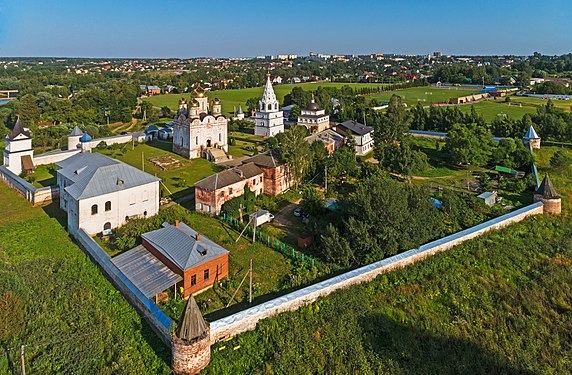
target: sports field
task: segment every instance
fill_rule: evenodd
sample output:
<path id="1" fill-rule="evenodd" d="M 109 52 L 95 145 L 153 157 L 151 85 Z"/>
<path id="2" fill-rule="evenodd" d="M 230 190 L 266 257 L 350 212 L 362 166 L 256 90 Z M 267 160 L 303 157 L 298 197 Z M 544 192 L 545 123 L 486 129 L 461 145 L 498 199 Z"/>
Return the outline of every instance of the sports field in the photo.
<path id="1" fill-rule="evenodd" d="M 476 112 L 482 116 L 488 122 L 490 122 L 496 118 L 501 117 L 507 117 L 515 119 L 521 119 L 525 114 L 536 112 L 536 106 L 519 106 L 512 102 L 509 104 L 502 101 L 483 101 L 470 105 L 462 105 L 457 107 L 463 112 L 470 112 L 472 107 L 474 107 Z"/>
<path id="2" fill-rule="evenodd" d="M 426 104 L 443 102 L 447 102 L 450 98 L 470 95 L 477 90 L 468 90 L 460 88 L 439 88 L 427 86 L 423 86 L 421 87 L 417 87 L 386 92 L 366 96 L 370 99 L 375 99 L 381 102 L 389 101 L 392 95 L 396 94 L 401 97 L 403 102 L 409 105 L 413 105 L 419 102 Z"/>
<path id="3" fill-rule="evenodd" d="M 247 100 L 253 97 L 260 98 L 263 92 L 263 86 L 259 87 L 233 90 L 217 90 L 209 93 L 209 98 L 213 98 L 218 97 L 222 102 L 222 109 L 224 114 L 232 114 L 234 107 L 243 106 L 243 110 L 246 110 L 245 105 Z M 319 87 L 331 87 L 340 88 L 347 85 L 355 89 L 367 87 L 381 87 L 385 85 L 381 84 L 332 83 L 325 82 L 318 83 L 284 84 L 274 86 L 274 90 L 280 103 L 283 103 L 284 96 L 290 93 L 294 87 L 300 87 L 307 91 L 314 91 Z M 167 106 L 172 109 L 176 109 L 181 95 L 179 94 L 169 94 L 165 95 L 158 95 L 148 98 L 142 99 L 150 102 L 155 106 L 160 107 Z M 189 94 L 182 95 L 188 100 Z"/>

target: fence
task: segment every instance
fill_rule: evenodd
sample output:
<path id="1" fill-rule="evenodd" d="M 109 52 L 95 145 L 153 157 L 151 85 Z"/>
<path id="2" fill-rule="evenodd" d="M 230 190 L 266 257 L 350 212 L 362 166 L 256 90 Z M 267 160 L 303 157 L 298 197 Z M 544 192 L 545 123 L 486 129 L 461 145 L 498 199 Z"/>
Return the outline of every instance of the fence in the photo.
<path id="1" fill-rule="evenodd" d="M 313 266 L 317 265 L 319 261 L 316 259 L 297 250 L 293 247 L 265 233 L 261 229 L 256 229 L 255 240 L 281 253 L 286 256 L 290 257 L 294 260 L 305 262 Z M 235 229 L 241 232 L 244 228 L 245 224 L 240 222 L 240 220 L 233 218 L 232 215 L 226 215 L 224 212 L 219 217 L 222 221 L 231 225 Z M 244 234 L 252 239 L 253 230 L 254 229 L 249 225 Z"/>
<path id="2" fill-rule="evenodd" d="M 337 290 L 361 283 L 371 281 L 380 274 L 412 264 L 435 254 L 449 249 L 465 241 L 483 234 L 488 231 L 501 228 L 520 221 L 532 215 L 541 214 L 543 210 L 543 202 L 538 202 L 533 204 L 438 240 L 426 244 L 419 247 L 345 273 L 293 292 L 218 320 L 211 323 L 211 343 L 231 337 L 243 332 L 254 329 L 259 321 L 287 311 L 293 311 Z"/>
<path id="3" fill-rule="evenodd" d="M 171 347 L 171 340 L 170 331 L 173 321 L 155 304 L 140 291 L 112 262 L 108 254 L 81 228 L 75 237 L 81 246 L 88 254 L 99 266 L 103 272 L 112 283 L 124 296 L 138 312 L 150 325 L 153 330 L 158 336 L 167 346 Z"/>
<path id="4" fill-rule="evenodd" d="M 59 198 L 59 186 L 50 186 L 41 188 L 37 188 L 9 170 L 4 166 L 0 166 L 0 179 L 7 185 L 21 195 L 28 201 L 35 205 L 33 206 L 48 203 Z"/>

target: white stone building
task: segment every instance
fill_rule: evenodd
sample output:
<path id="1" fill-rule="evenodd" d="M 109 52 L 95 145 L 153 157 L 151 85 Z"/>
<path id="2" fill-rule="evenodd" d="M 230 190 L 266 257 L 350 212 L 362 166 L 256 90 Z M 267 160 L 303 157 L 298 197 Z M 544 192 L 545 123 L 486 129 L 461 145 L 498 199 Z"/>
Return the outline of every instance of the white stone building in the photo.
<path id="1" fill-rule="evenodd" d="M 255 135 L 262 136 L 274 136 L 284 131 L 284 121 L 283 112 L 279 108 L 279 104 L 271 84 L 270 77 L 268 74 L 262 98 L 259 103 L 259 109 L 255 115 Z"/>
<path id="2" fill-rule="evenodd" d="M 339 133 L 347 137 L 353 137 L 356 143 L 355 150 L 356 155 L 362 156 L 373 150 L 374 143 L 373 136 L 374 129 L 371 127 L 352 120 L 350 120 L 340 124 L 336 126 L 336 131 Z"/>
<path id="3" fill-rule="evenodd" d="M 189 107 L 183 97 L 179 102 L 179 108 L 173 122 L 173 151 L 178 154 L 190 159 L 202 157 L 206 157 L 209 149 L 213 147 L 228 152 L 227 129 L 228 119 L 221 113 L 221 103 L 219 99 L 215 98 L 212 103 L 212 110 L 209 112 L 209 101 L 205 90 L 200 87 L 194 90 L 192 99 Z"/>
<path id="4" fill-rule="evenodd" d="M 60 206 L 67 214 L 68 232 L 75 236 L 79 228 L 92 235 L 121 226 L 130 218 L 147 217 L 157 214 L 159 209 L 159 182 L 158 178 L 124 163 L 98 153 L 79 153 L 57 163 L 57 180 L 60 191 Z"/>
<path id="5" fill-rule="evenodd" d="M 14 127 L 8 134 L 5 139 L 5 148 L 3 152 L 3 165 L 9 170 L 18 176 L 23 170 L 33 170 L 33 157 L 32 138 L 28 128 L 25 128 L 22 124 L 19 117 Z"/>
<path id="6" fill-rule="evenodd" d="M 324 131 L 330 127 L 330 122 L 329 115 L 326 115 L 325 110 L 318 105 L 313 98 L 309 104 L 306 108 L 301 109 L 301 113 L 297 120 L 297 125 L 305 126 L 312 133 L 316 133 Z"/>

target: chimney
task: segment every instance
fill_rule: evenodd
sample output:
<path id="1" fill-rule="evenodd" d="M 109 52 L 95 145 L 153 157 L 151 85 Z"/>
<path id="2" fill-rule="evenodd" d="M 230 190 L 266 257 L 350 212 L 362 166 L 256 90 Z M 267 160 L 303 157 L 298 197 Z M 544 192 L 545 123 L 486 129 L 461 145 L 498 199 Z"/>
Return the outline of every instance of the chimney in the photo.
<path id="1" fill-rule="evenodd" d="M 200 241 L 200 233 L 197 233 L 196 236 L 196 241 Z"/>
<path id="2" fill-rule="evenodd" d="M 178 229 L 180 224 L 179 220 L 175 220 L 175 225 Z"/>

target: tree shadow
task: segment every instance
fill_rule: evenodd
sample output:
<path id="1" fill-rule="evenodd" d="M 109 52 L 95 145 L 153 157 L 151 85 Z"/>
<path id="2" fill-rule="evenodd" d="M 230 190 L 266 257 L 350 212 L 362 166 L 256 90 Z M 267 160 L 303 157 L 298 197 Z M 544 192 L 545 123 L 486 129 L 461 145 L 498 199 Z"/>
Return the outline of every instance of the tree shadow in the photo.
<path id="1" fill-rule="evenodd" d="M 399 366 L 404 373 L 419 374 L 534 374 L 529 371 L 515 367 L 498 354 L 486 349 L 475 343 L 456 337 L 438 336 L 427 331 L 401 324 L 382 314 L 371 314 L 359 319 L 359 324 L 362 330 L 362 338 L 363 344 L 381 358 Z"/>

